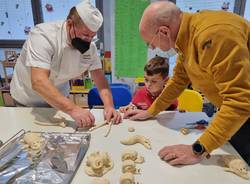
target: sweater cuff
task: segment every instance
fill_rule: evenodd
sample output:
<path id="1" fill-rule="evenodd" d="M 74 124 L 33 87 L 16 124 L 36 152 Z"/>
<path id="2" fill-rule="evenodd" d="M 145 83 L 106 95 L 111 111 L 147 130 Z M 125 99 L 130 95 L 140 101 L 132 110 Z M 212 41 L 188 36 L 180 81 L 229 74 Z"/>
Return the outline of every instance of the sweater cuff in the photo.
<path id="1" fill-rule="evenodd" d="M 199 137 L 198 141 L 205 147 L 206 151 L 206 152 L 210 153 L 214 150 L 221 146 L 221 144 L 220 144 L 216 141 L 217 140 L 212 137 L 214 137 L 210 132 L 206 131 Z M 225 140 L 224 144 L 226 142 Z"/>
<path id="2" fill-rule="evenodd" d="M 151 106 L 147 111 L 150 115 L 155 116 L 160 112 L 160 111 L 155 108 L 155 107 L 151 105 Z"/>

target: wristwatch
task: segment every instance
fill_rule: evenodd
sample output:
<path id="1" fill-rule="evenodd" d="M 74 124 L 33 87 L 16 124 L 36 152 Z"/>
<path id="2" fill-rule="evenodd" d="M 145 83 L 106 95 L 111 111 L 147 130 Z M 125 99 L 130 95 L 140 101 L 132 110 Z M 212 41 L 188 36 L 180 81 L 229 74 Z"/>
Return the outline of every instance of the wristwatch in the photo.
<path id="1" fill-rule="evenodd" d="M 206 152 L 206 150 L 204 146 L 198 141 L 196 141 L 192 146 L 192 150 L 195 155 L 198 156 L 206 156 L 204 157 L 209 158 L 210 156 L 208 152 Z"/>

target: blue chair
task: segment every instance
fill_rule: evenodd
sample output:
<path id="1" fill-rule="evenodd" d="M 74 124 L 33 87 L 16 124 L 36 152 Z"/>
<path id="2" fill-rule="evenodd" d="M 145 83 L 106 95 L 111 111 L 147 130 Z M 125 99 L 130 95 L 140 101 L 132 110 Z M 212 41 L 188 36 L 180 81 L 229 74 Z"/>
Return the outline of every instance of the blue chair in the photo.
<path id="1" fill-rule="evenodd" d="M 1 83 L 0 87 L 4 86 L 3 85 L 3 80 L 0 74 L 0 83 Z"/>
<path id="2" fill-rule="evenodd" d="M 120 83 L 113 83 L 109 85 L 112 87 L 117 87 L 121 86 L 127 88 L 130 92 L 130 86 L 128 84 Z"/>
<path id="3" fill-rule="evenodd" d="M 127 105 L 131 102 L 132 98 L 132 95 L 130 91 L 130 87 L 126 84 L 121 84 L 117 83 L 115 84 L 111 84 L 110 86 L 113 98 L 115 108 L 118 109 L 119 109 L 119 107 Z M 91 89 L 88 94 L 88 105 L 90 109 L 94 107 L 92 106 L 103 106 L 103 103 L 99 95 L 99 93 L 96 87 L 94 86 L 95 87 Z"/>

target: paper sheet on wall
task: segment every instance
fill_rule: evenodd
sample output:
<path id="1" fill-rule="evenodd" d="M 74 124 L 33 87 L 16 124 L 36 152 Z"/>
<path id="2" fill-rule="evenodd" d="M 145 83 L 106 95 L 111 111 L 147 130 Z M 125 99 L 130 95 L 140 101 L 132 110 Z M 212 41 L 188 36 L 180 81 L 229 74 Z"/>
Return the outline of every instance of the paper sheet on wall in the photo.
<path id="1" fill-rule="evenodd" d="M 140 20 L 144 10 L 150 3 L 148 0 L 116 0 L 115 3 L 115 75 L 119 77 L 134 77 L 143 76 L 143 69 L 145 64 L 147 60 L 147 48 L 139 33 L 139 26 Z"/>

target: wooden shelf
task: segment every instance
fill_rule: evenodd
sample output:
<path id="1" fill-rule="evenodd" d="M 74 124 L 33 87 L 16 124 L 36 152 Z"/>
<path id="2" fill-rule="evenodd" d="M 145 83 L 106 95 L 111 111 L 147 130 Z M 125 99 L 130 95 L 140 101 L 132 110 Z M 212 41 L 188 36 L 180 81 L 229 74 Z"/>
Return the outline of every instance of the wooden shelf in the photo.
<path id="1" fill-rule="evenodd" d="M 7 73 L 6 68 L 14 68 L 16 64 L 16 61 L 9 61 L 6 60 L 2 61 L 3 68 L 5 81 L 6 85 L 9 85 L 9 78 L 10 80 L 12 76 L 8 76 Z"/>
<path id="2" fill-rule="evenodd" d="M 74 90 L 70 90 L 70 94 L 88 94 L 89 90 L 90 89 L 72 89 Z"/>
<path id="3" fill-rule="evenodd" d="M 9 67 L 14 68 L 16 63 L 15 61 L 2 61 L 3 68 L 4 67 Z"/>

